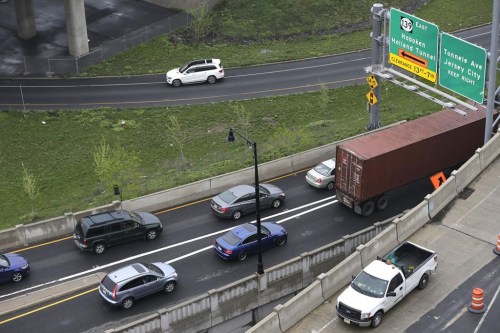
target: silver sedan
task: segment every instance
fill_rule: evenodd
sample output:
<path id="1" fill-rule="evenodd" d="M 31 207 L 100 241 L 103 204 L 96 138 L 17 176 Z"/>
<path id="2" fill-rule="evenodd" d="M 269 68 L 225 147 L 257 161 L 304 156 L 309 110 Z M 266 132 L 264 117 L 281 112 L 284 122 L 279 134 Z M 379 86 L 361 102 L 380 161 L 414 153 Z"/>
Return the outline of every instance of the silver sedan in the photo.
<path id="1" fill-rule="evenodd" d="M 238 185 L 223 192 L 212 198 L 210 206 L 215 215 L 224 218 L 230 218 L 237 220 L 243 215 L 256 211 L 255 187 L 251 185 Z M 260 184 L 259 188 L 260 194 L 260 209 L 271 208 L 279 208 L 283 203 L 285 199 L 285 194 L 282 189 L 274 185 L 268 184 Z"/>

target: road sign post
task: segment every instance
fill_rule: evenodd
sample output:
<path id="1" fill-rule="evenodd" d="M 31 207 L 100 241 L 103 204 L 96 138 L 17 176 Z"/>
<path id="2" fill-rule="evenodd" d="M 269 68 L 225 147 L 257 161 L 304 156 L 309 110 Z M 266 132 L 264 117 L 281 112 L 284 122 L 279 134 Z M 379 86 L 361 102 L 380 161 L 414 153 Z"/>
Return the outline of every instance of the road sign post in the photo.
<path id="1" fill-rule="evenodd" d="M 438 45 L 439 29 L 437 25 L 423 20 L 391 7 L 390 14 L 389 58 L 389 62 L 432 82 L 437 82 Z"/>
<path id="2" fill-rule="evenodd" d="M 483 48 L 451 35 L 443 32 L 441 36 L 439 68 L 439 83 L 441 86 L 479 103 L 483 103 L 486 72 L 487 51 Z"/>

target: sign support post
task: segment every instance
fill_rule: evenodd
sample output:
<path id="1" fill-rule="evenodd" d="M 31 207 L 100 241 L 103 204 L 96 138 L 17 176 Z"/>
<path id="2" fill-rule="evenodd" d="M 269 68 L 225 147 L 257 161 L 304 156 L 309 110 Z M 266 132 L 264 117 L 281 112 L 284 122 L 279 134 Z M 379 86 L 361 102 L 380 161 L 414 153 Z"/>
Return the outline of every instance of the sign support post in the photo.
<path id="1" fill-rule="evenodd" d="M 372 68 L 382 65 L 382 47 L 385 36 L 381 35 L 383 18 L 386 11 L 381 4 L 375 3 L 371 9 L 373 22 L 372 33 Z M 383 125 L 380 119 L 380 107 L 378 101 L 380 98 L 380 79 L 376 76 L 374 76 L 376 83 L 374 88 L 369 93 L 373 97 L 369 101 L 370 122 L 367 126 L 367 130 L 373 130 L 382 127 Z"/>

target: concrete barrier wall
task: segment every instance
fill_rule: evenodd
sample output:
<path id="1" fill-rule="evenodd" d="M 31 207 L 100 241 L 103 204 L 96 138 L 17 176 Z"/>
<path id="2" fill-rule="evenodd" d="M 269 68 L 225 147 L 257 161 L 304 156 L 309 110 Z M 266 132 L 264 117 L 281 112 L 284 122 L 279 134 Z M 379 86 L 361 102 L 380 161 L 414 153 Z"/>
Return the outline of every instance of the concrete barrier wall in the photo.
<path id="1" fill-rule="evenodd" d="M 397 238 L 397 233 L 395 225 L 392 224 L 371 240 L 364 244 L 361 244 L 357 249 L 361 254 L 361 263 L 363 268 L 365 267 L 378 256 L 382 256 L 388 253 L 388 252 L 399 244 Z"/>
<path id="2" fill-rule="evenodd" d="M 477 150 L 480 155 L 480 160 L 481 170 L 484 170 L 496 157 L 500 155 L 500 127 L 498 131 L 484 146 Z"/>
<path id="3" fill-rule="evenodd" d="M 397 238 L 398 242 L 402 242 L 424 225 L 430 220 L 428 209 L 428 205 L 427 201 L 423 201 L 410 210 L 401 217 L 397 218 L 392 222 L 396 225 Z"/>
<path id="4" fill-rule="evenodd" d="M 321 280 L 322 284 L 323 295 L 325 299 L 329 299 L 331 297 L 341 289 L 350 283 L 353 275 L 357 275 L 363 268 L 361 262 L 361 256 L 360 252 L 356 251 L 349 256 L 339 264 L 326 273 L 325 272 L 325 277 Z"/>
<path id="5" fill-rule="evenodd" d="M 482 170 L 481 171 L 480 157 L 478 151 L 472 157 L 457 170 L 453 170 L 452 174 L 455 178 L 455 182 L 457 195 L 474 179 L 480 174 Z"/>
<path id="6" fill-rule="evenodd" d="M 440 187 L 431 194 L 427 195 L 425 198 L 428 204 L 428 208 L 429 216 L 431 219 L 437 215 L 447 205 L 456 197 L 457 191 L 456 192 L 455 176 L 451 175 Z"/>
<path id="7" fill-rule="evenodd" d="M 321 282 L 319 278 L 303 290 L 295 297 L 283 305 L 279 305 L 274 309 L 277 312 L 280 323 L 280 329 L 284 332 L 294 325 L 299 319 L 304 317 L 325 301 L 322 290 Z"/>
<path id="8" fill-rule="evenodd" d="M 280 328 L 280 319 L 277 310 L 270 313 L 270 314 L 246 331 L 246 333 L 262 332 L 269 333 L 281 333 L 285 332 Z"/>

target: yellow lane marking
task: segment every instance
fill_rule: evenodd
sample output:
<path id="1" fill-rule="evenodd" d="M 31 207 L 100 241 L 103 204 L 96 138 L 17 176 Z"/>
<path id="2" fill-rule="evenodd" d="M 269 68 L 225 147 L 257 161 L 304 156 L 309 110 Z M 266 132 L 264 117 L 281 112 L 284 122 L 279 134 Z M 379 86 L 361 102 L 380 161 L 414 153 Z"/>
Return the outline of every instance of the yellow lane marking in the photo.
<path id="1" fill-rule="evenodd" d="M 48 242 L 32 246 L 16 250 L 11 252 L 12 253 L 16 253 L 39 247 L 55 243 L 65 240 L 72 239 L 73 237 L 74 236 L 70 236 L 66 237 Z"/>
<path id="2" fill-rule="evenodd" d="M 44 306 L 33 310 L 2 321 L 0 321 L 0 325 L 4 324 L 11 321 L 24 317 L 29 315 L 43 310 L 73 299 L 98 290 L 100 288 L 98 287 L 91 289 L 76 295 L 58 301 Z"/>

